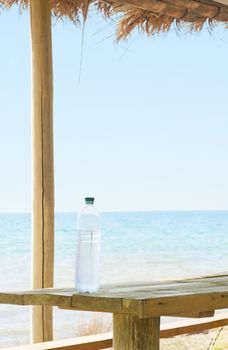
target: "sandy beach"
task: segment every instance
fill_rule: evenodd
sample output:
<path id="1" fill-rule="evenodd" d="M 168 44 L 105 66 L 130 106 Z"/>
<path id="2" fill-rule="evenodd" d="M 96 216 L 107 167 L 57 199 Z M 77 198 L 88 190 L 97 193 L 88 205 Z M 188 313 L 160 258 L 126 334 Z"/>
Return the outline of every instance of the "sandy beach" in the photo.
<path id="1" fill-rule="evenodd" d="M 203 333 L 179 336 L 173 338 L 167 339 L 161 339 L 161 350 L 223 350 L 228 349 L 228 327 L 224 327 L 216 341 L 215 340 L 217 336 L 220 329 L 211 330 Z"/>

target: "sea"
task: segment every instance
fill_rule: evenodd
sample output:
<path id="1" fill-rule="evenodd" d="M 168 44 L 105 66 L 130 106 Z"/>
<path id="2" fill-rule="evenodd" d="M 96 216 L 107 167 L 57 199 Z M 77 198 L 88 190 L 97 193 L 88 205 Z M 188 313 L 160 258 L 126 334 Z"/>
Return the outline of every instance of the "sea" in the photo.
<path id="1" fill-rule="evenodd" d="M 101 213 L 102 223 L 102 268 L 101 277 L 102 283 L 115 283 L 133 281 L 145 281 L 166 280 L 217 274 L 228 272 L 228 211 L 166 211 L 162 212 L 127 212 Z M 0 214 L 0 291 L 26 290 L 30 288 L 31 270 L 31 214 Z M 76 242 L 76 213 L 56 213 L 55 218 L 55 287 L 74 287 L 74 281 Z M 96 328 L 107 332 L 111 322 L 111 318 L 109 314 L 98 315 L 94 313 L 69 311 L 54 308 L 54 335 L 56 339 L 72 337 L 89 333 L 91 328 Z M 29 342 L 30 307 L 0 305 L 0 347 L 25 344 Z"/>

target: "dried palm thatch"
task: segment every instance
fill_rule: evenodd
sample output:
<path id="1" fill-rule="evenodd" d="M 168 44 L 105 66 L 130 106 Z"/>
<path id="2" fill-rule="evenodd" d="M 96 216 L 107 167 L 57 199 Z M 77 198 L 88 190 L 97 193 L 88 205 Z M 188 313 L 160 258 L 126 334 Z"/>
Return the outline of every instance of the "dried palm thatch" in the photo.
<path id="1" fill-rule="evenodd" d="M 110 17 L 116 14 L 122 14 L 118 21 L 117 40 L 122 39 L 126 37 L 136 28 L 150 35 L 169 31 L 173 24 L 177 30 L 183 29 L 186 31 L 200 31 L 206 25 L 210 28 L 219 24 L 225 24 L 227 27 L 228 19 L 228 0 L 51 0 L 53 15 L 59 18 L 67 18 L 74 22 L 79 22 L 81 15 L 85 21 L 89 10 L 91 6 L 95 7 L 104 14 L 105 18 Z M 29 0 L 0 0 L 0 5 L 6 8 L 16 4 L 23 8 L 28 5 Z"/>

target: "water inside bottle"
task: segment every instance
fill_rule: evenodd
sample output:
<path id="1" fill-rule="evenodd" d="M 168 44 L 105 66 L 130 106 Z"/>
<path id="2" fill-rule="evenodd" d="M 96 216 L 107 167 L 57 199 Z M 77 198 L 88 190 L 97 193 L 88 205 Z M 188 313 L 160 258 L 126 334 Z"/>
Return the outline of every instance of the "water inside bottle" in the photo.
<path id="1" fill-rule="evenodd" d="M 76 289 L 80 292 L 90 292 L 90 293 L 98 291 L 100 283 L 100 240 L 101 236 L 100 231 L 100 216 L 97 210 L 93 206 L 93 200 L 89 205 L 88 205 L 79 213 L 77 221 L 78 243 L 77 249 L 76 264 Z"/>

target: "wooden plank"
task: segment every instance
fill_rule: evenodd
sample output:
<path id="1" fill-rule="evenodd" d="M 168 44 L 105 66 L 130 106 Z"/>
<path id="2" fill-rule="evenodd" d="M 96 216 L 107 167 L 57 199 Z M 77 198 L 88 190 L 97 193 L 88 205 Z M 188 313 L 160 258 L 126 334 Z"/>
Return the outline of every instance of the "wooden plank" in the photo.
<path id="1" fill-rule="evenodd" d="M 98 293 L 91 294 L 87 293 L 81 294 L 76 292 L 74 288 L 64 289 L 44 289 L 21 292 L 0 293 L 0 303 L 11 303 L 25 305 L 44 305 L 57 306 L 68 309 L 110 312 L 115 313 L 125 313 L 135 315 L 142 317 L 173 316 L 190 316 L 199 317 L 201 313 L 207 313 L 217 309 L 228 308 L 228 289 L 227 276 L 216 276 L 197 279 L 165 282 L 154 282 L 150 284 L 138 284 L 103 286 Z"/>
<path id="2" fill-rule="evenodd" d="M 110 298 L 98 296 L 94 296 L 74 294 L 72 297 L 72 302 L 71 307 L 75 307 L 79 310 L 90 310 L 105 312 L 121 312 L 123 311 L 122 306 L 122 299 L 117 297 L 118 298 L 114 298 L 110 297 Z"/>
<path id="3" fill-rule="evenodd" d="M 45 294 L 40 295 L 42 294 L 35 295 L 37 294 L 30 294 L 24 295 L 23 301 L 23 305 L 40 305 L 68 307 L 71 305 L 71 297 L 59 295 L 49 294 L 47 294 L 43 293 Z"/>
<path id="4" fill-rule="evenodd" d="M 112 345 L 112 333 L 108 333 L 104 334 L 95 335 L 66 339 L 47 342 L 18 346 L 2 349 L 3 350 L 59 350 L 57 349 L 66 350 L 97 350 L 110 348 Z"/>
<path id="5" fill-rule="evenodd" d="M 198 294 L 205 294 L 217 292 L 224 293 L 228 292 L 228 286 L 218 285 L 209 285 L 211 284 L 206 285 L 192 284 L 193 285 L 167 288 L 165 287 L 153 287 L 142 290 L 137 288 L 125 290 L 116 290 L 114 289 L 105 291 L 105 290 L 101 291 L 97 294 L 97 298 L 121 298 L 134 300 L 138 300 L 151 299 L 163 297 L 176 297 L 185 295 Z M 74 299 L 80 298 L 80 295 L 74 295 Z M 91 295 L 90 298 L 95 298 L 95 295 Z"/>
<path id="6" fill-rule="evenodd" d="M 99 293 L 93 294 L 86 293 L 82 294 L 71 292 L 67 290 L 58 292 L 58 290 L 53 289 L 33 290 L 22 292 L 8 292 L 0 293 L 0 303 L 2 302 L 6 303 L 8 297 L 10 300 L 13 296 L 24 295 L 24 300 L 29 298 L 34 299 L 38 299 L 42 301 L 42 298 L 50 297 L 50 304 L 53 300 L 54 305 L 58 304 L 58 299 L 61 305 L 61 299 L 71 300 L 73 306 L 77 306 L 79 302 L 82 304 L 89 303 L 93 304 L 95 299 L 100 304 L 109 304 L 115 303 L 117 299 L 125 298 L 131 300 L 139 300 L 154 299 L 164 297 L 175 297 L 194 294 L 195 295 L 215 293 L 215 292 L 222 293 L 226 293 L 228 290 L 228 286 L 210 286 L 202 286 L 193 284 L 194 285 L 188 288 L 175 287 L 167 289 L 158 287 L 145 290 L 138 289 L 121 291 L 117 289 L 107 290 L 100 291 Z"/>
<path id="7" fill-rule="evenodd" d="M 113 290 L 122 289 L 128 289 L 136 287 L 138 290 L 142 288 L 151 288 L 155 287 L 157 290 L 158 286 L 163 287 L 169 287 L 170 285 L 176 287 L 180 287 L 191 285 L 194 283 L 202 283 L 200 284 L 210 283 L 214 284 L 223 283 L 228 284 L 228 275 L 224 273 L 218 275 L 193 277 L 185 279 L 166 280 L 162 281 L 155 281 L 139 282 L 137 281 L 133 282 L 121 283 L 113 285 L 114 284 L 108 284 L 102 285 L 100 291 L 115 289 Z"/>
<path id="8" fill-rule="evenodd" d="M 33 192 L 32 229 L 33 233 L 32 242 L 32 288 L 44 288 L 53 287 L 54 249 L 54 172 L 53 149 L 53 84 L 52 61 L 51 20 L 51 5 L 50 0 L 30 0 L 31 48 L 32 46 L 32 144 Z M 35 306 L 32 310 L 32 328 L 31 337 L 34 342 L 47 341 L 53 339 L 52 322 L 52 309 L 48 306 Z"/>
<path id="9" fill-rule="evenodd" d="M 113 349 L 116 350 L 159 350 L 160 326 L 160 318 L 156 318 L 140 319 L 139 317 L 135 316 L 119 314 L 113 314 Z"/>

